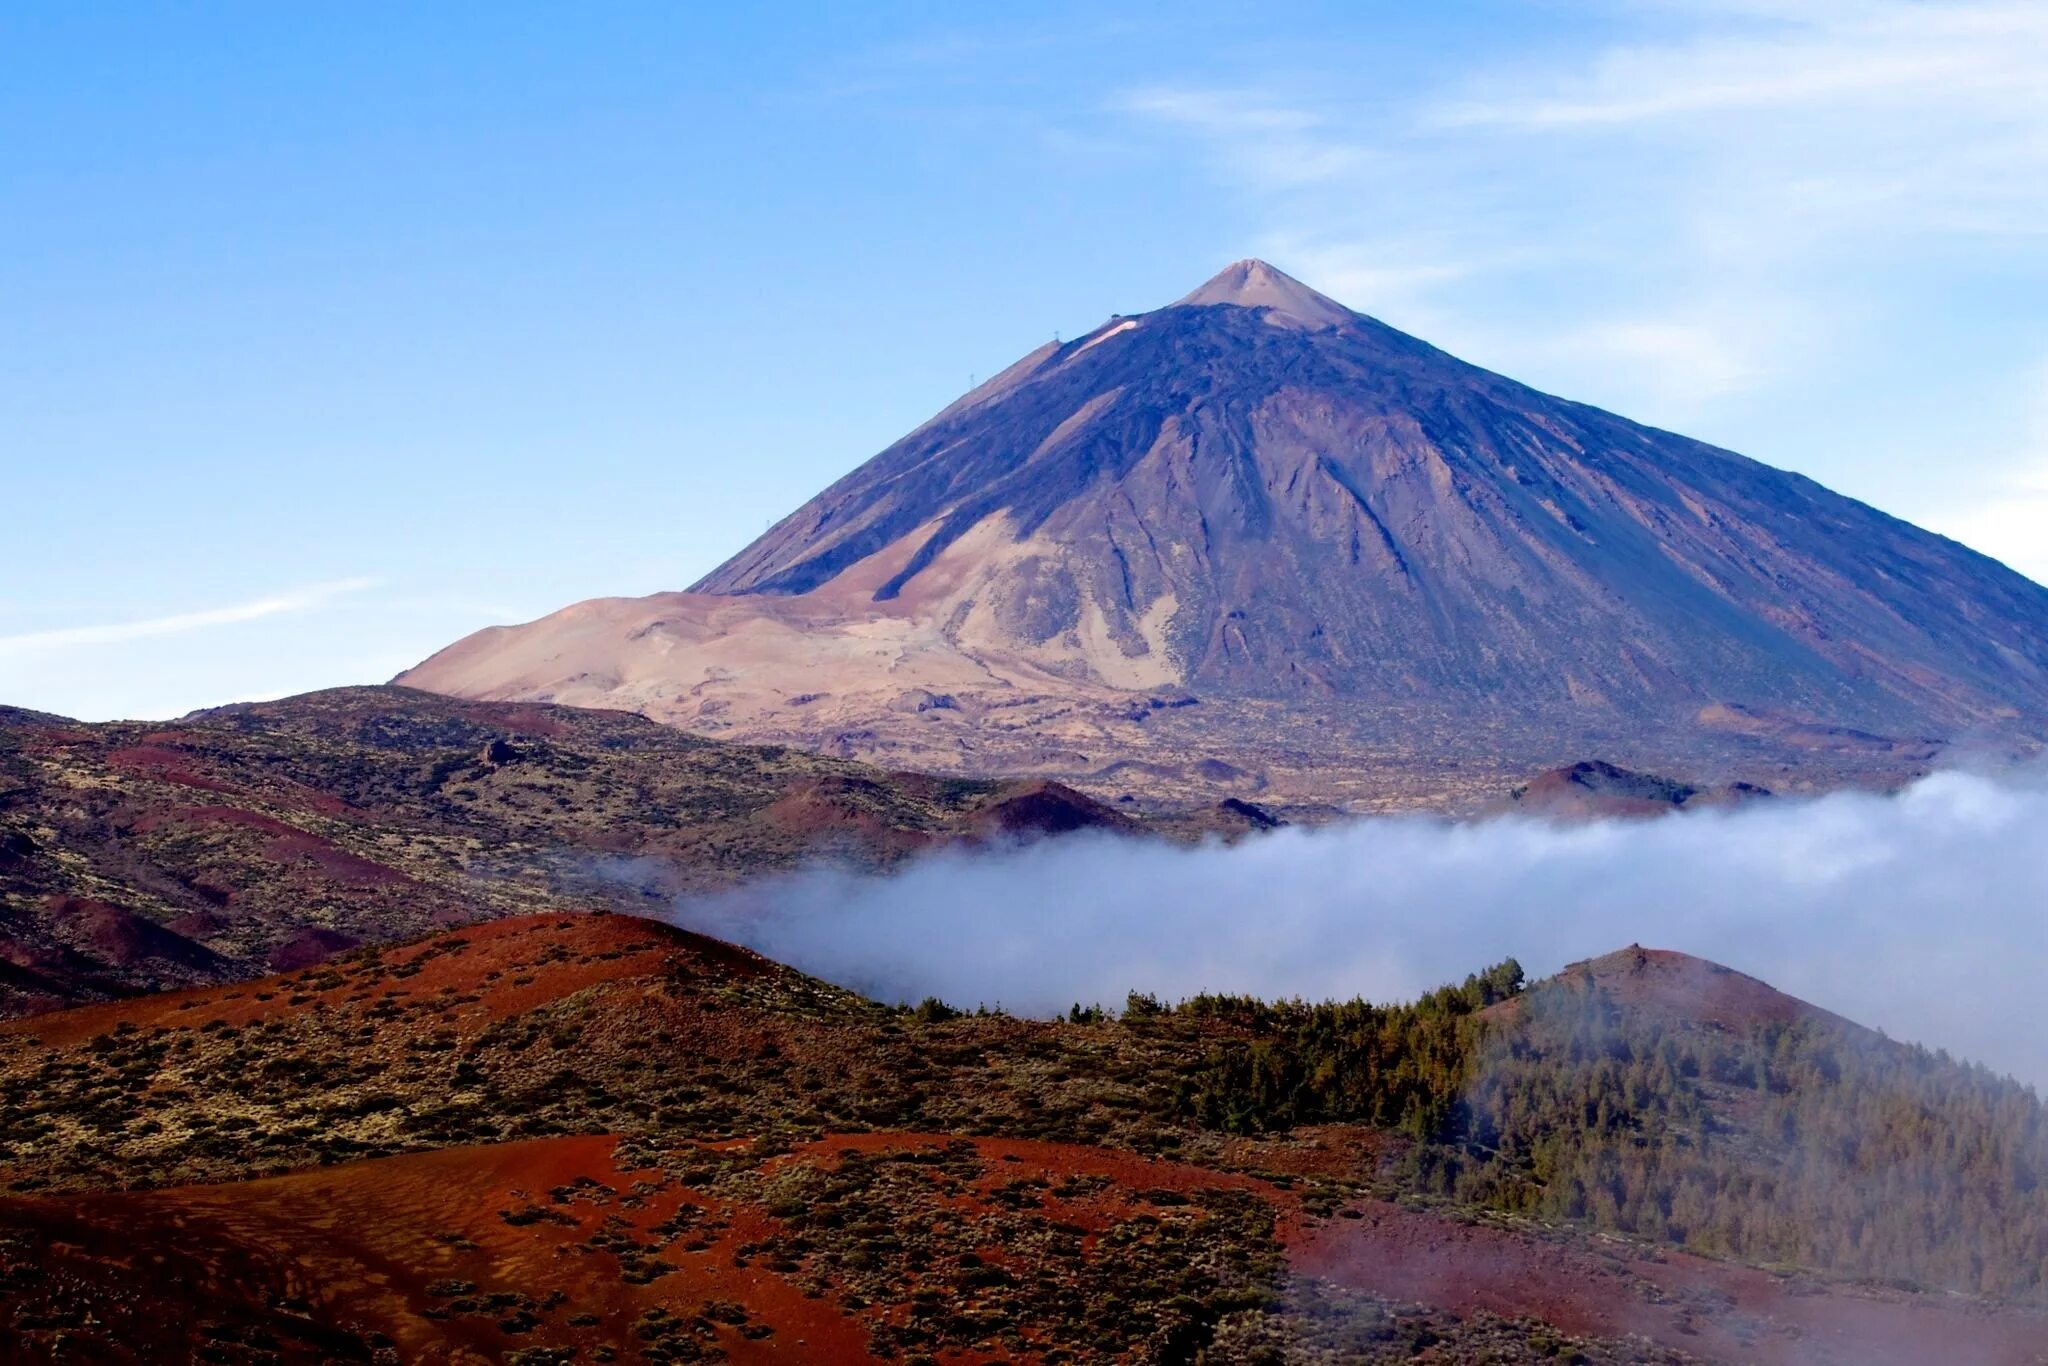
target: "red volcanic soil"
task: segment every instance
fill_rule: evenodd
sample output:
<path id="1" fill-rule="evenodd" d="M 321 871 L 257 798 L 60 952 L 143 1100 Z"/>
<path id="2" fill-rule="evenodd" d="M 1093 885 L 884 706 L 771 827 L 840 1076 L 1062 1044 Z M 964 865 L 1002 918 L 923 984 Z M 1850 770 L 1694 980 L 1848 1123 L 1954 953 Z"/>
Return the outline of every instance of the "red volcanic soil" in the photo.
<path id="1" fill-rule="evenodd" d="M 1597 1337 L 1642 1336 L 1662 1346 L 1719 1360 L 1774 1366 L 1917 1366 L 1937 1362 L 1968 1362 L 1975 1366 L 2048 1361 L 2048 1315 L 2018 1310 L 1991 1312 L 1924 1299 L 1790 1278 L 1680 1253 L 1645 1255 L 1617 1241 L 1594 1237 L 1572 1242 L 1373 1201 L 1352 1207 L 1353 1214 L 1298 1233 L 1290 1249 L 1291 1265 L 1301 1272 L 1379 1297 L 1440 1308 L 1464 1316 L 1478 1312 L 1538 1318 L 1567 1333 Z"/>
<path id="2" fill-rule="evenodd" d="M 859 834 L 869 846 L 901 853 L 931 846 L 950 838 L 942 833 L 910 830 L 893 825 L 882 813 L 890 793 L 875 781 L 832 774 L 798 785 L 762 811 L 757 819 L 776 829 L 814 841 L 838 833 Z M 1132 833 L 1142 828 L 1137 821 L 1067 786 L 1052 781 L 1007 784 L 966 820 L 958 838 L 970 843 L 1057 835 L 1087 829 Z M 897 780 L 908 786 L 929 788 L 930 784 L 916 775 L 898 775 Z"/>
<path id="3" fill-rule="evenodd" d="M 1064 784 L 1049 781 L 1028 783 L 1008 789 L 974 815 L 972 829 L 979 836 L 1023 836 L 1063 834 L 1089 828 L 1132 833 L 1141 827 L 1131 818 Z"/>
<path id="4" fill-rule="evenodd" d="M 183 732 L 171 731 L 143 736 L 143 743 L 114 749 L 105 756 L 110 768 L 176 785 L 229 796 L 248 796 L 244 789 L 206 772 L 204 759 L 181 746 L 192 737 Z M 335 818 L 365 814 L 346 801 L 287 778 L 271 775 L 270 783 L 281 791 L 288 804 Z M 45 732 L 42 737 L 46 743 L 91 743 L 93 736 Z"/>
<path id="5" fill-rule="evenodd" d="M 768 961 L 741 949 L 638 918 L 602 913 L 567 915 L 548 913 L 477 924 L 375 955 L 245 983 L 155 994 L 0 1023 L 0 1036 L 23 1035 L 63 1048 L 126 1023 L 141 1028 L 180 1025 L 201 1027 L 216 1019 L 236 1027 L 256 1020 L 288 1017 L 319 1003 L 330 1006 L 374 996 L 400 1001 L 453 996 L 443 1019 L 463 1034 L 602 982 L 657 975 L 685 958 L 732 978 L 771 970 Z"/>
<path id="6" fill-rule="evenodd" d="M 1138 1155 L 1127 1151 L 1051 1141 L 1002 1138 L 963 1138 L 955 1135 L 874 1132 L 828 1136 L 794 1149 L 787 1157 L 771 1160 L 768 1170 L 793 1163 L 832 1165 L 846 1152 L 874 1153 L 970 1145 L 987 1167 L 972 1189 L 980 1196 L 1023 1178 L 1040 1177 L 1052 1183 L 1075 1176 L 1100 1178 L 1112 1184 L 1075 1197 L 1044 1195 L 1045 1207 L 1062 1219 L 1094 1234 L 1142 1208 L 1134 1193 L 1166 1189 L 1180 1194 L 1206 1190 L 1251 1190 L 1291 1210 L 1295 1197 L 1257 1178 Z M 969 1209 L 981 1207 L 971 1199 L 963 1203 Z"/>
<path id="7" fill-rule="evenodd" d="M 340 1326 L 342 1333 L 294 1332 L 282 1342 L 291 1361 L 367 1359 L 369 1345 L 392 1345 L 404 1362 L 492 1362 L 517 1349 L 577 1346 L 584 1360 L 601 1343 L 632 1344 L 650 1309 L 691 1321 L 710 1302 L 737 1304 L 746 1312 L 705 1327 L 733 1362 L 868 1361 L 866 1331 L 834 1307 L 757 1265 L 735 1266 L 730 1235 L 694 1253 L 672 1245 L 651 1264 L 640 1255 L 679 1211 L 712 1203 L 658 1171 L 621 1169 L 615 1137 L 597 1136 L 443 1150 L 231 1185 L 0 1202 L 5 1284 L 27 1286 L 0 1302 L 17 1319 L 7 1336 L 54 1317 L 105 1326 L 74 1333 L 71 1347 L 47 1348 L 47 1337 L 18 1336 L 10 1361 L 150 1361 L 185 1355 L 171 1344 L 197 1345 L 224 1326 L 231 1335 L 316 1322 Z"/>
<path id="8" fill-rule="evenodd" d="M 213 1186 L 0 1199 L 0 1361 L 369 1360 L 379 1348 L 411 1363 L 494 1361 L 522 1349 L 623 1345 L 630 1360 L 648 1329 L 714 1340 L 733 1362 L 869 1361 L 871 1332 L 896 1310 L 882 1303 L 851 1311 L 749 1249 L 788 1232 L 759 1192 L 766 1186 L 635 1169 L 615 1136 L 582 1136 L 446 1149 Z M 1085 1255 L 1106 1255 L 1097 1238 L 1176 1192 L 1252 1191 L 1273 1205 L 1293 1270 L 1369 1295 L 1457 1314 L 1539 1319 L 1568 1334 L 1611 1339 L 1634 1335 L 1704 1359 L 1772 1365 L 2048 1362 L 2048 1315 L 1794 1278 L 1573 1231 L 1543 1231 L 1369 1200 L 1318 1223 L 1292 1192 L 1252 1176 L 1091 1146 L 1022 1139 L 866 1132 L 831 1136 L 745 1163 L 749 1181 L 801 1165 L 833 1169 L 847 1154 L 970 1147 L 981 1169 L 931 1193 L 991 1244 L 979 1254 L 999 1266 L 1007 1253 L 997 1223 L 1009 1188 L 1029 1182 L 1042 1215 L 1079 1230 Z M 545 914 L 480 924 L 405 946 L 255 982 L 137 998 L 0 1024 L 0 1033 L 66 1047 L 121 1026 L 241 1024 L 374 1001 L 421 1002 L 458 1037 L 605 983 L 688 985 L 687 978 L 758 979 L 787 971 L 747 951 L 630 916 Z M 1576 966 L 1563 981 L 1601 987 L 1626 1005 L 1730 1027 L 1813 1012 L 1757 981 L 1679 954 L 1633 948 Z M 1368 1180 L 1399 1139 L 1331 1124 L 1228 1143 L 1226 1160 L 1257 1172 Z M 745 1028 L 731 1012 L 705 1011 L 707 1025 Z"/>
<path id="9" fill-rule="evenodd" d="M 1790 1024 L 1802 1020 L 1825 1020 L 1851 1029 L 1860 1027 L 1732 969 L 1684 953 L 1633 946 L 1566 968 L 1554 981 L 1571 988 L 1594 984 L 1626 1011 L 1677 1018 L 1742 1031 L 1762 1023 Z"/>
<path id="10" fill-rule="evenodd" d="M 90 898 L 46 897 L 46 907 L 67 926 L 75 942 L 83 943 L 104 961 L 127 967 L 155 959 L 203 970 L 221 967 L 223 960 L 202 945 L 143 916 Z"/>
<path id="11" fill-rule="evenodd" d="M 117 748 L 106 755 L 108 766 L 119 770 L 143 775 L 176 785 L 228 795 L 239 795 L 239 788 L 204 774 L 194 767 L 195 757 L 181 750 L 153 744 Z"/>
<path id="12" fill-rule="evenodd" d="M 1544 771 L 1511 795 L 1514 808 L 1563 821 L 1652 817 L 1683 809 L 1736 806 L 1772 795 L 1767 789 L 1741 782 L 1705 789 L 1652 774 L 1638 772 L 1601 761 L 1584 761 L 1565 767 Z"/>
<path id="13" fill-rule="evenodd" d="M 542 739 L 562 738 L 570 733 L 570 728 L 562 719 L 560 709 L 546 704 L 510 702 L 486 704 L 476 713 L 509 732 Z"/>
<path id="14" fill-rule="evenodd" d="M 886 797 L 877 783 L 854 777 L 830 775 L 798 784 L 754 817 L 769 828 L 807 842 L 829 843 L 834 836 L 857 836 L 864 845 L 897 853 L 913 851 L 933 844 L 938 837 L 893 825 L 875 806 Z"/>
<path id="15" fill-rule="evenodd" d="M 288 972 L 318 964 L 359 946 L 359 941 L 339 932 L 318 927 L 306 927 L 271 950 L 267 957 L 267 963 L 275 971 Z"/>
<path id="16" fill-rule="evenodd" d="M 1253 1137 L 1235 1137 L 1226 1141 L 1221 1152 L 1225 1164 L 1241 1170 L 1291 1177 L 1318 1177 L 1339 1180 L 1370 1180 L 1379 1174 L 1383 1166 L 1413 1145 L 1407 1137 L 1362 1125 L 1333 1123 L 1301 1126 L 1287 1132 Z"/>
<path id="17" fill-rule="evenodd" d="M 222 1335 L 239 1342 L 267 1332 L 286 1361 L 362 1360 L 373 1345 L 393 1348 L 404 1362 L 494 1361 L 518 1349 L 577 1347 L 587 1354 L 601 1343 L 637 1346 L 652 1312 L 690 1321 L 708 1314 L 718 1345 L 733 1362 L 861 1362 L 873 1360 L 868 1333 L 885 1306 L 854 1317 L 748 1251 L 782 1226 L 762 1208 L 623 1163 L 616 1136 L 591 1136 L 442 1150 L 240 1183 L 143 1192 L 0 1200 L 0 1334 L 55 1323 L 83 1324 L 67 1354 L 30 1335 L 11 1360 L 153 1360 Z M 1094 1235 L 1145 1208 L 1152 1192 L 1236 1188 L 1278 1194 L 1254 1179 L 1101 1149 L 1028 1140 L 972 1139 L 985 1173 L 951 1202 L 970 1218 L 992 1212 L 999 1189 L 1018 1180 L 1098 1177 L 1112 1184 L 1044 1198 L 1047 1212 Z M 937 1134 L 831 1135 L 765 1163 L 767 1173 L 796 1164 L 836 1166 L 845 1154 L 957 1147 L 963 1140 Z"/>
<path id="18" fill-rule="evenodd" d="M 262 856 L 286 867 L 302 861 L 313 863 L 321 873 L 344 885 L 364 887 L 407 884 L 413 881 L 401 872 L 344 850 L 328 839 L 262 813 L 230 806 L 191 806 L 151 814 L 137 821 L 133 828 L 137 834 L 153 833 L 167 826 L 226 826 L 253 830 L 270 837 L 261 848 Z"/>
<path id="19" fill-rule="evenodd" d="M 1634 946 L 1568 966 L 1537 989 L 1585 992 L 1596 988 L 1634 1017 L 1741 1032 L 1759 1025 L 1821 1020 L 1874 1039 L 1875 1033 L 1747 975 L 1686 953 Z M 1488 1008 L 1486 1016 L 1511 1021 L 1524 1009 L 1530 997 L 1526 993 Z"/>

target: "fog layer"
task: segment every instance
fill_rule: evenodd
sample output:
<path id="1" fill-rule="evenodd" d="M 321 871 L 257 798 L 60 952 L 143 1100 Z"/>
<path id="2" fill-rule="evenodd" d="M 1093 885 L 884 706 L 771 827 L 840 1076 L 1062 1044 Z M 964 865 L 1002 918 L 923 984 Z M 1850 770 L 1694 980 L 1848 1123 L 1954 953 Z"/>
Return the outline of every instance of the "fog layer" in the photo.
<path id="1" fill-rule="evenodd" d="M 2048 1035 L 2033 1015 L 2048 971 L 2048 772 L 1996 775 L 1935 774 L 1892 798 L 1854 793 L 1630 822 L 1553 825 L 1517 817 L 1462 824 L 1422 818 L 1377 819 L 1318 829 L 1286 828 L 1227 847 L 1079 836 L 1009 850 L 943 852 L 888 878 L 819 869 L 677 906 L 678 921 L 883 999 L 999 1005 L 1021 1014 L 1050 1014 L 1075 1002 L 1119 1004 L 1132 988 L 1172 999 L 1205 989 L 1278 996 L 1404 998 L 1513 954 L 1533 977 L 1631 943 L 1681 950 L 1723 963 L 1888 1033 L 1977 1059 L 2039 1086 L 2048 1081 Z"/>

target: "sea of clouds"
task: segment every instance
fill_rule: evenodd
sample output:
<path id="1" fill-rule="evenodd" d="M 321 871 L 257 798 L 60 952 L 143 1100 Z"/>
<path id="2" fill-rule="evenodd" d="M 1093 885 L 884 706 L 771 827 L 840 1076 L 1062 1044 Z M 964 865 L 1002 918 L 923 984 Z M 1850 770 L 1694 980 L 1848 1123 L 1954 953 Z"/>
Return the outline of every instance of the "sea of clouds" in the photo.
<path id="1" fill-rule="evenodd" d="M 1996 773 L 1939 772 L 1892 796 L 1848 793 L 1632 821 L 1555 824 L 1519 816 L 1460 823 L 1424 817 L 1379 818 L 1190 847 L 1088 834 L 1014 848 L 943 851 L 886 877 L 819 868 L 676 906 L 677 921 L 883 999 L 997 1005 L 1020 1014 L 1049 1015 L 1076 1002 L 1118 1004 L 1132 988 L 1172 999 L 1206 989 L 1277 997 L 1403 999 L 1512 955 L 1534 976 L 1633 943 L 1684 951 L 1725 964 L 1887 1033 L 1983 1062 L 2040 1087 L 2048 1083 L 2048 1034 L 2034 1017 L 2048 979 L 2048 767 Z"/>

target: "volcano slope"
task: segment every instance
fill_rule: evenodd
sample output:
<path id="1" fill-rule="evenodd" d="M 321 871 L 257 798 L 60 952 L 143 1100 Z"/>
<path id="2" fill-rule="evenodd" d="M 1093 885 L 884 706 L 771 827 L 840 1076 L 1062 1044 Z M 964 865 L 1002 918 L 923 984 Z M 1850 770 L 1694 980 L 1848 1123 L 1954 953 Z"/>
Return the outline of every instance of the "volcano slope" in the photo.
<path id="1" fill-rule="evenodd" d="M 2039 1361 L 2048 1350 L 2043 1114 L 2030 1091 L 1867 1032 L 1696 959 L 1629 949 L 1525 991 L 1509 963 L 1406 1006 L 1268 1004 L 1214 997 L 1043 1021 L 877 1005 L 725 944 L 613 914 L 499 920 L 261 980 L 91 1005 L 0 1025 L 0 1325 L 14 1359 L 30 1361 L 1226 1361 Z"/>
<path id="2" fill-rule="evenodd" d="M 1132 820 L 1058 785 L 930 779 L 784 749 L 710 743 L 623 713 L 528 705 L 469 704 L 401 688 L 357 688 L 221 709 L 171 723 L 90 725 L 0 708 L 0 1016 L 143 990 L 244 977 L 315 962 L 358 944 L 393 941 L 446 925 L 552 907 L 660 905 L 682 892 L 725 885 L 747 875 L 822 859 L 875 869 L 944 841 L 1015 839 L 1082 828 L 1131 830 Z"/>
<path id="3" fill-rule="evenodd" d="M 1269 792 L 1284 800 L 1469 807 L 1521 774 L 1598 753 L 1628 767 L 1787 787 L 1908 774 L 1950 737 L 2029 745 L 2048 737 L 2048 590 L 1980 555 L 1779 469 L 1536 391 L 1468 364 L 1328 299 L 1261 262 L 1243 261 L 1177 303 L 1038 349 L 806 503 L 687 592 L 580 603 L 532 624 L 483 630 L 416 666 L 401 681 L 457 696 L 621 706 L 709 735 L 788 742 L 937 772 L 1056 774 L 1096 791 Z"/>

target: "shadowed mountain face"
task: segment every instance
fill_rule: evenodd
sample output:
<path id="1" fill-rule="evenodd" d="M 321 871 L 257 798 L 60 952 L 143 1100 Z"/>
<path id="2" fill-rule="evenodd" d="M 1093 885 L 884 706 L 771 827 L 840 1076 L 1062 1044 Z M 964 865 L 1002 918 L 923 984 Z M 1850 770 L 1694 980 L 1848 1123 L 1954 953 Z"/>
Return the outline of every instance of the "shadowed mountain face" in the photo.
<path id="1" fill-rule="evenodd" d="M 880 600 L 902 593 L 948 548 L 993 518 L 1046 548 L 1015 571 L 1028 582 L 1005 615 L 1023 640 L 1079 632 L 1095 614 L 1128 655 L 1151 650 L 1143 624 L 1164 599 L 1164 671 L 1191 688 L 1259 694 L 1289 688 L 1400 698 L 1467 688 L 1548 705 L 1606 705 L 1657 716 L 1723 699 L 1788 706 L 1890 730 L 1964 725 L 2048 698 L 2048 593 L 1981 557 L 1782 471 L 1541 394 L 1455 360 L 1252 262 L 1237 265 L 1182 303 L 1054 349 L 866 463 L 697 586 L 718 594 L 809 592 L 867 556 L 908 540 L 905 562 L 875 590 Z"/>
<path id="2" fill-rule="evenodd" d="M 604 699 L 687 725 L 812 740 L 864 728 L 887 750 L 907 687 L 921 687 L 968 723 L 995 707 L 1057 695 L 1068 707 L 1117 707 L 1110 695 L 1185 690 L 1209 702 L 1260 700 L 1329 711 L 1352 730 L 1385 723 L 1385 708 L 1445 733 L 1507 716 L 1530 737 L 1693 732 L 1705 712 L 1911 738 L 1987 730 L 2039 736 L 2048 712 L 2048 590 L 1959 545 L 1746 458 L 1530 390 L 1345 309 L 1261 262 L 1240 262 L 1176 304 L 1034 352 L 838 482 L 683 595 L 584 605 L 530 626 L 474 636 L 407 675 L 408 683 L 470 695 Z M 1055 771 L 1084 772 L 1148 748 L 1108 727 L 1058 736 L 1077 753 Z M 820 646 L 834 667 L 808 674 L 761 643 L 781 630 Z M 1227 724 L 1212 751 L 1240 755 Z M 1682 741 L 1649 758 L 1692 757 Z"/>

